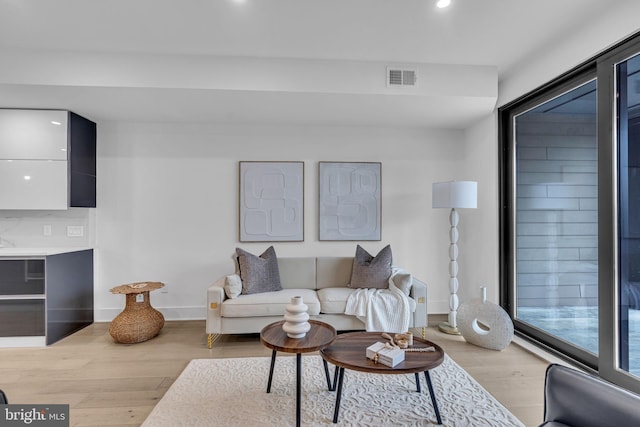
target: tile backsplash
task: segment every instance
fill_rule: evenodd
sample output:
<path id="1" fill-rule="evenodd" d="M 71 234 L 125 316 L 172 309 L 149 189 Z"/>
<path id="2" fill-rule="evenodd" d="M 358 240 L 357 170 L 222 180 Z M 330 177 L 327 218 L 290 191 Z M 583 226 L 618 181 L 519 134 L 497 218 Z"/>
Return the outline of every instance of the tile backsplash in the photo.
<path id="1" fill-rule="evenodd" d="M 95 237 L 94 229 L 95 219 L 95 209 L 73 208 L 68 210 L 55 211 L 51 210 L 16 211 L 12 210 L 0 210 L 0 245 L 4 247 L 25 247 L 29 248 L 50 247 L 94 247 Z M 77 234 L 71 237 L 67 234 Z M 77 235 L 81 230 L 82 236 Z"/>

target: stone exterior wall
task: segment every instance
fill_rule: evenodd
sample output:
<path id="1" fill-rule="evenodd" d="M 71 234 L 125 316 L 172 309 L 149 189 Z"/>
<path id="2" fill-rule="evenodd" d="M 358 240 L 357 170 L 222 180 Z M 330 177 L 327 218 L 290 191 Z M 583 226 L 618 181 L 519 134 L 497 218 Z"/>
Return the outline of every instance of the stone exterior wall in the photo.
<path id="1" fill-rule="evenodd" d="M 594 115 L 536 114 L 529 113 L 520 117 L 516 125 L 517 157 L 517 205 L 516 210 L 518 307 L 589 306 L 597 304 L 598 283 L 597 260 L 597 153 L 596 120 Z"/>

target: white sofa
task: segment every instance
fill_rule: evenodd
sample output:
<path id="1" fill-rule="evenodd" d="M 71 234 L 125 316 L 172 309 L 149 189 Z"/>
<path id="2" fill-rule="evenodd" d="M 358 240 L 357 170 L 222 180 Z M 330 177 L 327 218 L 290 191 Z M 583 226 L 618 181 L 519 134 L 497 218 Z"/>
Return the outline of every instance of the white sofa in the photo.
<path id="1" fill-rule="evenodd" d="M 221 278 L 207 289 L 207 307 L 206 330 L 208 337 L 208 345 L 210 349 L 214 338 L 217 334 L 234 334 L 259 333 L 267 324 L 283 320 L 286 305 L 290 304 L 292 296 L 302 296 L 304 303 L 308 305 L 310 318 L 322 321 L 332 325 L 339 331 L 364 329 L 364 323 L 354 316 L 344 314 L 347 298 L 356 289 L 348 287 L 351 277 L 353 257 L 304 257 L 288 258 L 277 258 L 282 290 L 278 291 L 244 295 L 231 299 L 226 296 L 224 287 L 226 276 Z M 415 302 L 415 307 L 410 320 L 410 328 L 427 328 L 427 313 L 426 284 L 414 277 L 409 295 Z"/>

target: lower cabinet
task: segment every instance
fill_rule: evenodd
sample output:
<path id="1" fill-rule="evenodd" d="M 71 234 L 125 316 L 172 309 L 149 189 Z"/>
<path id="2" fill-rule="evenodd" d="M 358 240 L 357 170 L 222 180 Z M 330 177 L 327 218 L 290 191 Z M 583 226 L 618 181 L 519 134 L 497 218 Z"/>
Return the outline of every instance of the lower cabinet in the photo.
<path id="1" fill-rule="evenodd" d="M 49 345 L 94 322 L 93 321 L 93 250 L 89 249 L 41 256 L 0 256 L 0 347 Z"/>

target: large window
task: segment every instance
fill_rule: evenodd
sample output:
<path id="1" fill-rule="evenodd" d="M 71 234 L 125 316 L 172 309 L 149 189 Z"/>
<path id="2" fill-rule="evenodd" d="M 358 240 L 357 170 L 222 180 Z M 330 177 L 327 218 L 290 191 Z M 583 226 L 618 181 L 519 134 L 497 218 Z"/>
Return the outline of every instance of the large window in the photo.
<path id="1" fill-rule="evenodd" d="M 616 133 L 618 144 L 617 157 L 618 171 L 617 181 L 618 193 L 618 278 L 619 290 L 617 294 L 618 310 L 617 316 L 618 324 L 618 368 L 640 378 L 640 56 L 636 56 L 616 64 L 616 80 L 617 114 Z"/>
<path id="2" fill-rule="evenodd" d="M 501 185 L 501 302 L 513 318 L 517 333 L 599 372 L 604 378 L 640 392 L 640 35 L 622 43 L 539 89 L 500 109 Z"/>
<path id="3" fill-rule="evenodd" d="M 520 328 L 540 340 L 561 348 L 587 365 L 595 366 L 598 352 L 598 195 L 597 140 L 597 87 L 594 70 L 568 82 L 557 90 L 548 92 L 547 97 L 524 105 L 511 116 L 513 166 L 510 218 L 513 224 L 513 241 L 514 255 L 512 316 Z"/>

